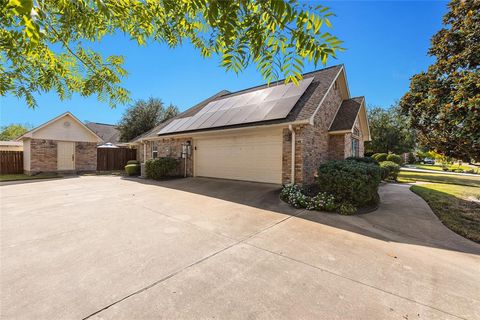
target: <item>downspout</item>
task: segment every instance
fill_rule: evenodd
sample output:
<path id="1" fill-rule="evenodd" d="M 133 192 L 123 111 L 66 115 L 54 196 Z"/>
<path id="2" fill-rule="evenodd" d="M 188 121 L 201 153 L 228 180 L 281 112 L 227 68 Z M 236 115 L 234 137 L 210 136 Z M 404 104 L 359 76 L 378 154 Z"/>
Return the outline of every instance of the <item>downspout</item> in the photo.
<path id="1" fill-rule="evenodd" d="M 146 161 L 147 146 L 145 142 L 143 140 L 142 144 L 143 142 L 143 163 L 147 162 Z"/>
<path id="2" fill-rule="evenodd" d="M 288 128 L 291 133 L 291 184 L 294 184 L 295 182 L 295 132 L 291 124 L 288 127 Z"/>

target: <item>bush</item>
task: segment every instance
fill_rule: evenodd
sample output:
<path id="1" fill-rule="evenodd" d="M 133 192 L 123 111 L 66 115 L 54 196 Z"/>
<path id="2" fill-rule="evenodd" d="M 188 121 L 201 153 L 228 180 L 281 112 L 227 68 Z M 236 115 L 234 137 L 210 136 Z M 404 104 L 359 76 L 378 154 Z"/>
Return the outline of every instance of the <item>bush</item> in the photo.
<path id="1" fill-rule="evenodd" d="M 394 154 L 389 154 L 386 159 L 386 161 L 390 161 L 395 163 L 399 165 L 402 165 L 404 161 L 403 160 L 401 156 Z"/>
<path id="2" fill-rule="evenodd" d="M 382 167 L 380 164 L 381 174 L 381 180 L 387 180 L 390 174 L 390 172 L 389 168 L 385 167 Z"/>
<path id="3" fill-rule="evenodd" d="M 338 212 L 343 215 L 351 215 L 355 213 L 356 211 L 356 207 L 351 204 L 347 202 L 340 205 L 338 209 Z"/>
<path id="4" fill-rule="evenodd" d="M 301 188 L 296 185 L 285 185 L 282 189 L 280 194 L 280 198 L 291 205 L 296 208 L 304 208 L 308 210 L 329 211 L 333 211 L 337 208 L 334 197 L 328 194 L 324 193 L 319 193 L 315 196 L 311 197 L 303 193 Z"/>
<path id="5" fill-rule="evenodd" d="M 346 160 L 348 161 L 331 161 L 321 165 L 318 170 L 318 176 L 317 180 L 320 187 L 321 191 L 332 195 L 338 203 L 349 203 L 356 207 L 360 207 L 376 203 L 378 199 L 378 187 L 381 180 L 381 170 L 378 166 L 373 164 Z"/>
<path id="6" fill-rule="evenodd" d="M 352 157 L 348 157 L 344 160 L 350 161 L 354 161 L 358 162 L 374 164 L 378 165 L 379 164 L 378 161 L 371 157 L 356 157 L 350 156 Z"/>
<path id="7" fill-rule="evenodd" d="M 138 164 L 128 164 L 125 166 L 125 170 L 127 174 L 127 175 L 132 176 L 140 174 L 140 165 Z"/>
<path id="8" fill-rule="evenodd" d="M 174 158 L 168 157 L 159 158 L 146 161 L 145 170 L 147 178 L 158 180 L 168 177 L 174 176 L 176 170 L 178 165 L 178 161 Z"/>
<path id="9" fill-rule="evenodd" d="M 454 169 L 453 171 L 457 173 L 464 173 L 464 170 L 462 169 Z"/>
<path id="10" fill-rule="evenodd" d="M 374 159 L 378 162 L 386 161 L 387 159 L 388 154 L 386 153 L 378 153 L 376 154 L 375 154 L 371 157 Z"/>
<path id="11" fill-rule="evenodd" d="M 411 152 L 409 152 L 407 158 L 407 162 L 410 164 L 414 164 L 416 161 L 415 155 Z"/>
<path id="12" fill-rule="evenodd" d="M 127 160 L 127 165 L 133 164 L 137 164 L 140 165 L 140 162 L 137 160 L 129 160 L 128 162 Z"/>
<path id="13" fill-rule="evenodd" d="M 397 179 L 398 174 L 400 170 L 400 166 L 396 163 L 391 161 L 384 161 L 380 163 L 380 167 L 388 170 L 388 176 L 383 180 L 388 179 L 390 179 L 396 181 Z"/>
<path id="14" fill-rule="evenodd" d="M 449 171 L 449 170 L 448 166 L 442 166 L 442 170 L 445 171 Z"/>

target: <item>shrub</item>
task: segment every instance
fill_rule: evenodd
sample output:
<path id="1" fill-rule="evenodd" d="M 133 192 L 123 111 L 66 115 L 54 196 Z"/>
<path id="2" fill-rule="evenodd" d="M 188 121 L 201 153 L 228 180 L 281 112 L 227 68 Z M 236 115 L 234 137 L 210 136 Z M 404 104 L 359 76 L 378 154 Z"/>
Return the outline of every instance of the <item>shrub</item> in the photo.
<path id="1" fill-rule="evenodd" d="M 381 171 L 379 166 L 373 164 L 354 161 L 330 161 L 320 166 L 318 170 L 318 183 L 322 192 L 333 195 L 337 203 L 349 203 L 356 207 L 360 207 L 374 203 L 378 200 L 378 186 L 381 180 Z"/>
<path id="2" fill-rule="evenodd" d="M 125 166 L 125 170 L 127 174 L 127 175 L 132 176 L 140 174 L 140 165 L 138 164 L 128 164 Z"/>
<path id="3" fill-rule="evenodd" d="M 385 167 L 384 167 L 380 165 L 381 173 L 381 180 L 387 180 L 390 174 L 390 172 L 389 168 Z"/>
<path id="4" fill-rule="evenodd" d="M 457 173 L 464 173 L 464 170 L 462 169 L 454 169 L 453 171 Z"/>
<path id="5" fill-rule="evenodd" d="M 137 160 L 129 160 L 128 162 L 127 160 L 127 165 L 133 164 L 137 164 L 140 165 L 140 162 Z"/>
<path id="6" fill-rule="evenodd" d="M 411 152 L 409 152 L 407 158 L 407 162 L 410 164 L 414 164 L 416 161 L 415 155 Z"/>
<path id="7" fill-rule="evenodd" d="M 358 162 L 369 163 L 378 165 L 379 164 L 378 161 L 371 157 L 356 157 L 350 156 L 352 157 L 348 157 L 344 160 L 350 161 L 354 161 Z"/>
<path id="8" fill-rule="evenodd" d="M 334 197 L 326 193 L 319 193 L 315 196 L 311 197 L 303 193 L 301 188 L 296 185 L 285 185 L 282 189 L 280 194 L 280 198 L 291 205 L 296 208 L 304 208 L 308 210 L 329 211 L 333 211 L 337 208 Z"/>
<path id="9" fill-rule="evenodd" d="M 374 159 L 378 162 L 386 161 L 387 159 L 388 154 L 386 153 L 378 153 L 376 154 L 375 154 L 371 157 Z"/>
<path id="10" fill-rule="evenodd" d="M 384 161 L 380 163 L 380 167 L 388 170 L 388 175 L 386 179 L 390 179 L 396 181 L 398 174 L 400 170 L 400 166 L 396 163 L 391 161 Z"/>
<path id="11" fill-rule="evenodd" d="M 167 177 L 174 176 L 174 172 L 176 171 L 178 165 L 178 161 L 176 159 L 169 157 L 163 157 L 146 161 L 145 170 L 147 178 L 158 180 L 162 179 Z"/>
<path id="12" fill-rule="evenodd" d="M 442 166 L 442 170 L 445 171 L 449 171 L 449 170 L 448 166 Z"/>
<path id="13" fill-rule="evenodd" d="M 386 159 L 386 161 L 390 161 L 395 163 L 399 165 L 402 165 L 404 161 L 403 160 L 401 156 L 394 154 L 389 154 Z"/>
<path id="14" fill-rule="evenodd" d="M 347 202 L 340 205 L 338 209 L 338 212 L 343 215 L 351 215 L 355 213 L 356 211 L 356 207 L 351 204 Z"/>

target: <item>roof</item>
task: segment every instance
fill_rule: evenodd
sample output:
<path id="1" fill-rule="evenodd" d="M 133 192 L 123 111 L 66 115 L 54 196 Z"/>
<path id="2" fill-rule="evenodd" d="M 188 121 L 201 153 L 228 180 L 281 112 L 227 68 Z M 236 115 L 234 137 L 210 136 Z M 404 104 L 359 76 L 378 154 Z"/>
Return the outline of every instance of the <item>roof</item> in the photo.
<path id="1" fill-rule="evenodd" d="M 16 141 L 22 140 L 24 138 L 31 138 L 33 133 L 47 126 L 64 117 L 69 116 L 76 122 L 81 126 L 92 134 L 97 138 L 98 142 L 102 142 L 103 141 L 101 137 L 100 137 L 93 131 L 89 128 L 81 121 L 70 112 L 68 111 L 64 113 L 39 126 L 25 133 L 16 139 Z"/>
<path id="2" fill-rule="evenodd" d="M 343 64 L 334 66 L 303 74 L 303 79 L 313 78 L 311 83 L 297 102 L 285 118 L 247 123 L 211 128 L 204 128 L 197 130 L 184 132 L 192 132 L 210 130 L 216 130 L 228 128 L 247 127 L 252 126 L 265 125 L 303 121 L 309 121 L 315 113 L 320 105 L 324 97 L 335 81 L 343 69 Z M 270 87 L 284 84 L 284 79 L 268 85 L 264 84 L 235 92 L 231 92 L 224 90 L 212 96 L 173 118 L 163 123 L 144 134 L 132 140 L 133 143 L 144 138 L 157 137 L 159 131 L 171 122 L 175 120 L 193 116 L 196 114 L 210 102 L 250 92 L 256 91 Z M 181 132 L 174 132 L 176 134 Z"/>
<path id="3" fill-rule="evenodd" d="M 115 125 L 99 123 L 92 122 L 88 122 L 84 125 L 87 127 L 92 131 L 96 133 L 105 143 L 109 143 L 116 144 L 120 142 L 120 132 L 116 127 Z"/>
<path id="4" fill-rule="evenodd" d="M 335 117 L 330 127 L 329 131 L 334 131 L 351 130 L 355 123 L 355 121 L 360 110 L 362 104 L 365 98 L 363 97 L 357 97 L 346 100 L 344 100 L 339 108 Z"/>

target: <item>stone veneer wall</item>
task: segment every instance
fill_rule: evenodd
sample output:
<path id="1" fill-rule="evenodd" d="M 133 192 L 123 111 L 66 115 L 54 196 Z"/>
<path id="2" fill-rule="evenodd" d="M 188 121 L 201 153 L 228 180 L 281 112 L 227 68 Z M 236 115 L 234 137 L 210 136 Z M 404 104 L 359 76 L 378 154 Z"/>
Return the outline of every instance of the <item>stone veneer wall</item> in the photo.
<path id="1" fill-rule="evenodd" d="M 88 142 L 75 142 L 75 171 L 96 171 L 97 167 L 97 150 L 96 143 Z"/>
<path id="2" fill-rule="evenodd" d="M 344 151 L 345 157 L 353 156 L 352 155 L 352 138 L 356 138 L 359 142 L 359 156 L 362 157 L 364 156 L 364 144 L 362 132 L 360 129 L 360 126 L 357 119 L 353 127 L 357 129 L 359 134 L 355 135 L 351 133 L 346 134 L 345 137 L 345 147 Z"/>
<path id="3" fill-rule="evenodd" d="M 329 160 L 340 160 L 345 158 L 345 134 L 339 134 L 337 135 L 331 135 L 329 138 Z"/>
<path id="4" fill-rule="evenodd" d="M 41 172 L 48 172 L 57 171 L 57 143 L 55 140 L 31 139 L 30 142 L 30 171 L 24 173 L 31 174 Z"/>
<path id="5" fill-rule="evenodd" d="M 188 141 L 192 144 L 191 155 L 187 159 L 187 176 L 193 176 L 193 163 L 194 149 L 191 138 L 181 138 L 177 139 L 171 138 L 166 138 L 158 140 L 151 141 L 147 141 L 146 155 L 145 160 L 149 160 L 152 159 L 152 154 L 153 146 L 157 145 L 158 157 L 170 157 L 175 158 L 179 160 L 179 173 L 183 175 L 184 173 L 185 160 L 181 157 L 182 149 L 182 145 Z M 143 161 L 143 151 L 144 149 L 143 144 L 140 144 L 138 148 L 138 154 L 137 154 L 139 161 Z"/>

